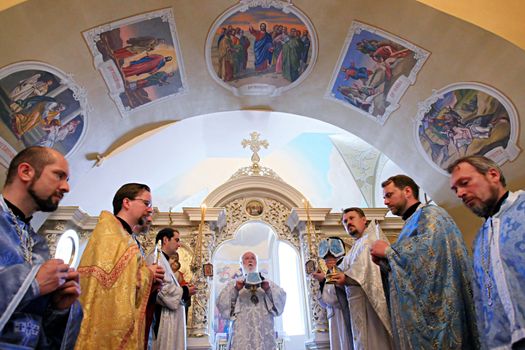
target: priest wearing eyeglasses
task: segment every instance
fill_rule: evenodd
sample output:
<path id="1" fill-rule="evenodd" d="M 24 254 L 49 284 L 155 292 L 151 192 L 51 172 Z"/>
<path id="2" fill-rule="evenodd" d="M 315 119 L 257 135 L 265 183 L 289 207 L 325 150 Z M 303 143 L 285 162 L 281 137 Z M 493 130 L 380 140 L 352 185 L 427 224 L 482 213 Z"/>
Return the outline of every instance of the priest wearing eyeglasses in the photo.
<path id="1" fill-rule="evenodd" d="M 136 183 L 130 183 L 122 186 L 115 195 L 113 201 L 113 214 L 103 211 L 83 253 L 78 270 L 81 276 L 81 287 L 83 291 L 80 300 L 85 312 L 85 316 L 77 343 L 76 349 L 143 349 L 145 345 L 145 313 L 150 293 L 160 286 L 164 277 L 164 269 L 157 265 L 146 266 L 144 252 L 135 235 L 147 233 L 152 215 L 152 197 L 148 186 Z"/>

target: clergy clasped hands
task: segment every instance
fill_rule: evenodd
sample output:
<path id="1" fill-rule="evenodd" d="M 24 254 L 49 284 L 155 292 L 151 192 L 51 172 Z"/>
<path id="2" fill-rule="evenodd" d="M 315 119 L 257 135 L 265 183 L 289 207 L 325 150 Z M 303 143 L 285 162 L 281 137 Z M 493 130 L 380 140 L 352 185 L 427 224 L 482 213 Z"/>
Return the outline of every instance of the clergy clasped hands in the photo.
<path id="1" fill-rule="evenodd" d="M 80 295 L 79 274 L 74 268 L 71 268 L 60 259 L 50 259 L 41 266 L 35 278 L 39 286 L 40 295 L 45 295 L 53 293 L 52 297 L 53 305 L 56 309 L 64 310 L 70 307 Z"/>
<path id="2" fill-rule="evenodd" d="M 386 242 L 382 240 L 376 240 L 372 245 L 370 252 L 372 256 L 372 261 L 378 265 L 380 260 L 386 258 L 386 250 L 390 245 Z"/>

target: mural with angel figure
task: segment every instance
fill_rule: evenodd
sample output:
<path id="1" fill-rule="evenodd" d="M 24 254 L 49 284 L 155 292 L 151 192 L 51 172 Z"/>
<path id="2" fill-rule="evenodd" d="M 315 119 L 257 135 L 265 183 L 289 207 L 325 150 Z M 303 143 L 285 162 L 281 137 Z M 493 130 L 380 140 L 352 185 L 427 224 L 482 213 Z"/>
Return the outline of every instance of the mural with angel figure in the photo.
<path id="1" fill-rule="evenodd" d="M 109 89 L 110 95 L 115 102 L 122 115 L 127 116 L 130 112 L 154 102 L 185 92 L 186 88 L 182 60 L 178 43 L 172 9 L 164 9 L 125 19 L 89 30 L 83 33 L 94 58 L 95 67 L 100 71 Z"/>

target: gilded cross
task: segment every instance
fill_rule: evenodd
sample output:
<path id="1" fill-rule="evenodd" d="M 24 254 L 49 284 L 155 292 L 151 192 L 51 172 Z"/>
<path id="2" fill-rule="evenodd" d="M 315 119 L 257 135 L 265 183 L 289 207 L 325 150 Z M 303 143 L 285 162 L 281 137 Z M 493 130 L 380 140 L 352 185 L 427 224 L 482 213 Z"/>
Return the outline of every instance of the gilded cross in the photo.
<path id="1" fill-rule="evenodd" d="M 253 153 L 251 159 L 252 163 L 252 168 L 255 170 L 259 168 L 259 164 L 260 158 L 257 152 L 262 148 L 260 147 L 268 148 L 269 144 L 267 140 L 260 140 L 259 138 L 260 134 L 255 131 L 250 134 L 250 140 L 244 139 L 242 140 L 241 144 L 245 149 L 249 145 L 250 149 Z"/>

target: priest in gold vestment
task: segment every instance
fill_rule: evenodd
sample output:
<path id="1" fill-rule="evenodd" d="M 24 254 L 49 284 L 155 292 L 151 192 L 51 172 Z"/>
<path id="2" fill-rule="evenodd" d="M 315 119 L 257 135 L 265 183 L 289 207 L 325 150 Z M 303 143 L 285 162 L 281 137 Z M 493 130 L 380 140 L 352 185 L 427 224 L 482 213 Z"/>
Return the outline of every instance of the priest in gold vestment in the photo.
<path id="1" fill-rule="evenodd" d="M 114 215 L 106 211 L 102 212 L 81 259 L 79 268 L 82 293 L 80 300 L 86 315 L 83 321 L 75 349 L 79 350 L 90 349 L 94 350 L 109 349 L 143 349 L 145 344 L 145 313 L 149 297 L 156 280 L 162 280 L 164 270 L 156 265 L 146 266 L 142 249 L 136 238 L 132 228 L 146 226 L 152 212 L 150 187 L 140 184 L 126 184 L 117 191 L 113 200 Z"/>

